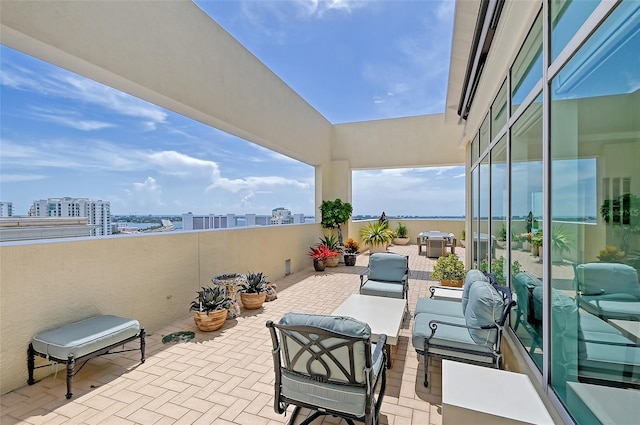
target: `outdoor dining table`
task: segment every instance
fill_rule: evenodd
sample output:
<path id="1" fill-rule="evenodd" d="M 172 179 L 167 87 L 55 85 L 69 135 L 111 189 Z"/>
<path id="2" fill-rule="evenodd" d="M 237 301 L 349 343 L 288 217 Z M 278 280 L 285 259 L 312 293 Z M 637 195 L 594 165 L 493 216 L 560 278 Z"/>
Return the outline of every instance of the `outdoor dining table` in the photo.
<path id="1" fill-rule="evenodd" d="M 429 237 L 435 237 L 444 238 L 446 246 L 451 246 L 451 253 L 455 253 L 455 237 L 453 233 L 450 233 L 438 231 L 427 231 L 419 233 L 417 237 L 418 253 L 420 255 L 422 251 L 422 247 L 425 246 Z"/>

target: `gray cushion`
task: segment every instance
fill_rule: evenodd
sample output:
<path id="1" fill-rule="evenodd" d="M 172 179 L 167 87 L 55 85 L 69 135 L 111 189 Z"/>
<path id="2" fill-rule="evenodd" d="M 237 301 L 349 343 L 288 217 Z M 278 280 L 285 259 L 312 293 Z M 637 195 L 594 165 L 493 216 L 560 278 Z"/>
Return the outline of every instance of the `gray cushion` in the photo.
<path id="1" fill-rule="evenodd" d="M 476 281 L 470 286 L 469 293 L 469 299 L 465 313 L 466 326 L 487 326 L 495 323 L 499 321 L 504 311 L 505 306 L 502 297 L 494 287 L 488 282 L 480 281 Z M 491 347 L 495 344 L 497 337 L 497 329 L 487 330 L 469 329 L 468 331 L 471 337 L 477 344 Z"/>
<path id="2" fill-rule="evenodd" d="M 408 262 L 406 257 L 398 254 L 390 253 L 375 253 L 370 256 L 369 263 L 369 279 L 380 281 L 402 281 L 403 277 L 407 274 Z"/>
<path id="3" fill-rule="evenodd" d="M 489 354 L 492 352 L 491 348 L 476 344 L 465 327 L 450 326 L 438 324 L 434 337 L 429 340 L 429 344 L 442 346 L 441 348 L 429 347 L 429 353 L 444 355 L 450 354 L 470 360 L 488 363 L 493 361 L 491 357 L 484 354 Z M 461 325 L 465 324 L 465 318 L 447 317 L 442 317 L 436 314 L 426 313 L 420 313 L 415 317 L 412 335 L 412 342 L 416 350 L 422 352 L 424 349 L 424 340 L 431 336 L 431 330 L 429 326 L 430 321 L 437 320 Z M 473 351 L 480 354 L 453 352 L 460 349 Z"/>
<path id="4" fill-rule="evenodd" d="M 422 297 L 417 300 L 415 311 L 415 315 L 422 313 L 430 313 L 443 316 L 449 316 L 453 317 L 464 318 L 460 302 L 456 300 L 447 300 L 427 298 Z"/>
<path id="5" fill-rule="evenodd" d="M 578 287 L 584 295 L 596 295 L 621 293 L 628 294 L 640 299 L 640 285 L 638 279 L 637 271 L 632 267 L 624 264 L 612 263 L 589 263 L 576 266 L 576 276 Z"/>
<path id="6" fill-rule="evenodd" d="M 469 289 L 472 283 L 476 281 L 484 281 L 488 282 L 489 278 L 481 271 L 476 269 L 472 269 L 467 272 L 465 279 L 462 297 L 462 310 L 463 314 L 465 313 L 469 297 Z"/>
<path id="7" fill-rule="evenodd" d="M 640 320 L 640 300 L 630 296 L 626 299 L 621 297 L 622 294 L 616 296 L 612 295 L 593 296 L 580 296 L 580 306 L 591 313 L 604 318 L 636 321 Z"/>
<path id="8" fill-rule="evenodd" d="M 36 335 L 31 342 L 36 352 L 49 355 L 55 358 L 65 360 L 71 355 L 78 358 L 137 335 L 140 331 L 140 325 L 137 320 L 110 315 L 96 316 Z"/>
<path id="9" fill-rule="evenodd" d="M 513 277 L 515 281 L 514 286 L 516 283 L 527 287 L 529 290 L 533 290 L 536 287 L 542 285 L 542 283 L 540 279 L 527 272 L 522 272 Z"/>
<path id="10" fill-rule="evenodd" d="M 387 282 L 371 280 L 367 280 L 365 284 L 360 288 L 360 294 L 365 295 L 380 296 L 392 298 L 396 298 L 403 299 L 403 286 L 402 282 Z"/>

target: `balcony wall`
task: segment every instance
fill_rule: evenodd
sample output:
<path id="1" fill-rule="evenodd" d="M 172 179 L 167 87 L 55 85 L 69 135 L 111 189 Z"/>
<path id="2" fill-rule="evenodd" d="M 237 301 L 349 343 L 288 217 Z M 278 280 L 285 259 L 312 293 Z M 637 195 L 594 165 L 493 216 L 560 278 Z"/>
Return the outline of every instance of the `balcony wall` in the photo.
<path id="1" fill-rule="evenodd" d="M 213 275 L 232 272 L 263 271 L 271 281 L 284 277 L 288 259 L 291 273 L 311 267 L 312 263 L 307 254 L 309 246 L 316 243 L 323 231 L 319 223 L 221 230 L 165 233 L 142 235 L 68 239 L 43 242 L 17 242 L 0 245 L 0 331 L 3 341 L 0 350 L 0 394 L 25 385 L 27 378 L 26 350 L 31 339 L 35 334 L 98 314 L 113 314 L 137 319 L 149 333 L 189 314 L 189 306 L 199 288 L 210 283 Z M 36 379 L 53 372 L 51 368 L 37 370 Z"/>

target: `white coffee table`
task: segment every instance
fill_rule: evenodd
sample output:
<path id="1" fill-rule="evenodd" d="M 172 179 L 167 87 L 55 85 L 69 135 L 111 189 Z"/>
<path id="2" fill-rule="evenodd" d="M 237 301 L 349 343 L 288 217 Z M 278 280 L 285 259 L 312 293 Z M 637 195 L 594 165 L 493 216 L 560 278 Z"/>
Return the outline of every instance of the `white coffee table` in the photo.
<path id="1" fill-rule="evenodd" d="M 390 346 L 396 346 L 398 342 L 400 329 L 402 325 L 407 305 L 407 300 L 375 296 L 352 294 L 331 314 L 338 316 L 347 316 L 366 323 L 370 326 L 372 333 L 372 341 L 376 342 L 379 335 L 384 334 L 387 336 L 386 344 L 387 348 L 388 367 L 391 368 L 391 355 Z"/>

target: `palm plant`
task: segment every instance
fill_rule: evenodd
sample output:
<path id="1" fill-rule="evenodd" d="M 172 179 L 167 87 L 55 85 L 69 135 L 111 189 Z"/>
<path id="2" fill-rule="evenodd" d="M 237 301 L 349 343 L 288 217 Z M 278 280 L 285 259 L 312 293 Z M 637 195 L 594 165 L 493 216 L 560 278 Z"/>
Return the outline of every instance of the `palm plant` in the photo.
<path id="1" fill-rule="evenodd" d="M 362 227 L 360 231 L 360 235 L 363 242 L 371 246 L 376 246 L 383 245 L 388 243 L 392 240 L 393 236 L 393 232 L 389 230 L 386 222 L 376 221 L 378 222 L 372 222 L 366 226 Z"/>

